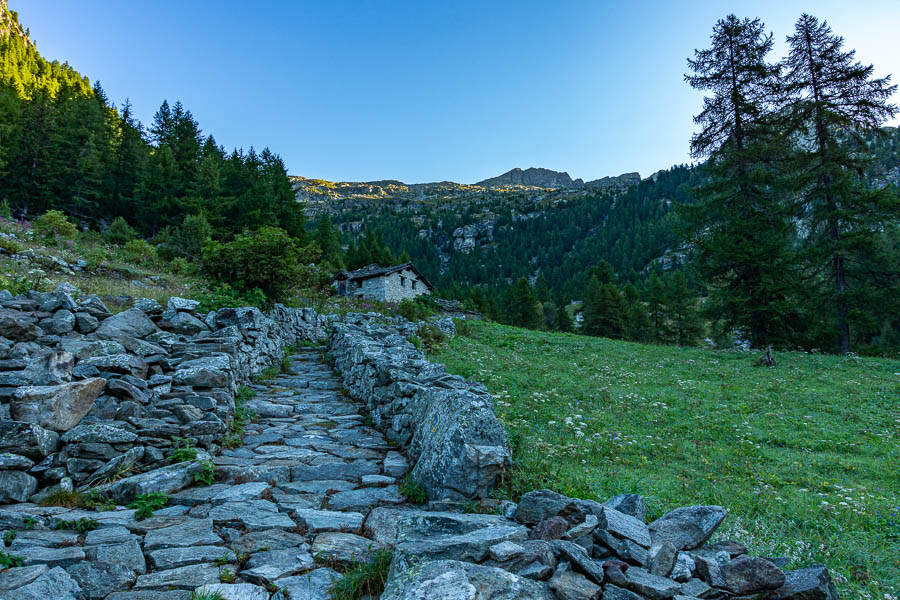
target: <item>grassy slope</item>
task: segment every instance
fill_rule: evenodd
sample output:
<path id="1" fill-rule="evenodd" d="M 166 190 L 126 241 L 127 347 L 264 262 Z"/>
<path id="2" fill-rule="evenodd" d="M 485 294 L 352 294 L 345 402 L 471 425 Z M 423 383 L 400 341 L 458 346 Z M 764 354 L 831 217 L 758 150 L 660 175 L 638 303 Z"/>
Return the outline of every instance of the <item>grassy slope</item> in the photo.
<path id="1" fill-rule="evenodd" d="M 485 383 L 494 396 L 498 415 L 508 428 L 516 465 L 507 492 L 515 496 L 541 486 L 571 495 L 602 500 L 621 492 L 638 492 L 647 499 L 652 519 L 675 507 L 695 503 L 720 504 L 731 512 L 719 535 L 746 542 L 757 555 L 791 557 L 793 568 L 819 562 L 831 567 L 842 596 L 894 600 L 900 583 L 900 361 L 786 353 L 777 354 L 778 368 L 754 367 L 755 356 L 743 353 L 652 346 L 570 335 L 540 333 L 485 323 L 475 325 L 472 337 L 459 336 L 433 356 L 451 371 Z"/>

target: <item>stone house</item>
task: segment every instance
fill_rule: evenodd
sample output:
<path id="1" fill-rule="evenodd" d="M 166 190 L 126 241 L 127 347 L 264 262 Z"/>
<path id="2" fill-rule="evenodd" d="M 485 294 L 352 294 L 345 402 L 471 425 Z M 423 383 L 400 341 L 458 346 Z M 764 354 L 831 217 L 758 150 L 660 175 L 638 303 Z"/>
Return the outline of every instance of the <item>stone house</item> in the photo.
<path id="1" fill-rule="evenodd" d="M 415 267 L 412 262 L 383 268 L 375 263 L 353 271 L 341 271 L 333 277 L 330 282 L 337 290 L 338 295 L 359 297 L 388 302 L 414 298 L 424 294 L 431 294 L 433 287 Z"/>

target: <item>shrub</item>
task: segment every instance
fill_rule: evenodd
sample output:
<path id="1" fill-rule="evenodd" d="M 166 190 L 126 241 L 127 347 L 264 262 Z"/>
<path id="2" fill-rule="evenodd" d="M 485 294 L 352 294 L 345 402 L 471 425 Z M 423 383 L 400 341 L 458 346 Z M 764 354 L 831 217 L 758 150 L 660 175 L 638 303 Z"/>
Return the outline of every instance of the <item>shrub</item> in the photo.
<path id="1" fill-rule="evenodd" d="M 317 261 L 319 252 L 316 246 L 301 247 L 298 240 L 291 237 L 282 229 L 273 227 L 262 227 L 255 231 L 239 235 L 229 243 L 209 242 L 203 250 L 203 271 L 217 281 L 228 284 L 244 293 L 258 287 L 270 301 L 278 302 L 286 299 L 291 291 L 312 281 L 314 270 L 306 265 Z"/>
<path id="2" fill-rule="evenodd" d="M 146 264 L 155 262 L 156 258 L 156 251 L 154 247 L 149 244 L 146 240 L 140 239 L 133 239 L 124 245 L 123 253 L 127 261 L 138 264 Z"/>
<path id="3" fill-rule="evenodd" d="M 220 284 L 213 289 L 202 293 L 196 297 L 201 302 L 196 311 L 199 315 L 224 308 L 254 306 L 264 309 L 268 302 L 265 294 L 258 287 L 250 290 L 241 292 L 226 284 Z"/>
<path id="4" fill-rule="evenodd" d="M 423 320 L 435 313 L 427 302 L 420 297 L 415 299 L 406 299 L 400 302 L 397 308 L 397 313 L 404 318 L 410 321 L 416 321 Z"/>
<path id="5" fill-rule="evenodd" d="M 0 250 L 6 253 L 11 255 L 16 254 L 21 251 L 21 247 L 16 241 L 11 238 L 7 237 L 0 237 Z"/>
<path id="6" fill-rule="evenodd" d="M 447 338 L 445 334 L 439 329 L 433 325 L 429 324 L 419 327 L 418 335 L 422 343 L 427 350 L 432 350 L 445 342 Z"/>
<path id="7" fill-rule="evenodd" d="M 58 210 L 49 210 L 32 222 L 32 230 L 37 237 L 45 242 L 49 242 L 73 238 L 77 232 L 77 227 L 67 219 L 64 213 Z"/>
<path id="8" fill-rule="evenodd" d="M 137 238 L 137 234 L 122 216 L 115 218 L 112 222 L 106 229 L 104 233 L 105 239 L 110 243 L 116 245 L 123 245 Z"/>
<path id="9" fill-rule="evenodd" d="M 169 272 L 175 275 L 196 275 L 198 270 L 196 266 L 183 257 L 176 257 L 170 261 L 167 268 Z"/>
<path id="10" fill-rule="evenodd" d="M 4 198 L 0 203 L 0 219 L 8 220 L 12 219 L 12 211 L 8 199 Z"/>
<path id="11" fill-rule="evenodd" d="M 213 234 L 212 226 L 202 214 L 185 216 L 183 223 L 172 234 L 170 243 L 175 253 L 183 257 L 194 259 L 200 259 L 204 246 L 211 238 Z"/>
<path id="12" fill-rule="evenodd" d="M 106 261 L 110 259 L 108 252 L 103 248 L 99 246 L 96 246 L 84 252 L 83 257 L 87 264 L 87 268 L 91 270 L 95 270 L 103 266 Z"/>

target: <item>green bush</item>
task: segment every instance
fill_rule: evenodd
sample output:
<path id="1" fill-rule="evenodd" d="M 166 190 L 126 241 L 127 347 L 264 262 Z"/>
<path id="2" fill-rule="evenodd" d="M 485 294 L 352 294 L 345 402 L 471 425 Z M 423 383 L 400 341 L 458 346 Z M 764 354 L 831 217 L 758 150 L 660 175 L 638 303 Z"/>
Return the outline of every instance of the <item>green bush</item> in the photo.
<path id="1" fill-rule="evenodd" d="M 140 239 L 135 239 L 126 243 L 123 249 L 123 253 L 127 261 L 136 264 L 150 264 L 156 261 L 156 251 L 154 247 L 149 244 L 146 240 Z"/>
<path id="2" fill-rule="evenodd" d="M 314 276 L 314 269 L 307 266 L 317 260 L 319 252 L 316 246 L 301 247 L 298 240 L 289 236 L 283 229 L 272 227 L 262 227 L 255 231 L 236 236 L 233 241 L 226 243 L 208 242 L 203 251 L 203 270 L 210 277 L 222 283 L 226 283 L 240 291 L 245 292 L 258 288 L 273 302 L 285 301 L 291 291 L 310 283 Z"/>
<path id="3" fill-rule="evenodd" d="M 212 289 L 196 296 L 200 303 L 196 311 L 199 315 L 224 308 L 254 306 L 261 308 L 266 307 L 268 302 L 265 294 L 258 288 L 254 288 L 248 291 L 239 291 L 226 284 L 221 284 Z"/>
<path id="4" fill-rule="evenodd" d="M 418 335 L 426 350 L 432 350 L 444 343 L 447 339 L 446 335 L 439 329 L 435 326 L 430 324 L 425 324 L 419 328 Z"/>
<path id="5" fill-rule="evenodd" d="M 113 220 L 104 233 L 105 239 L 110 243 L 116 245 L 123 245 L 137 238 L 137 234 L 134 229 L 130 226 L 124 218 L 120 216 Z"/>
<path id="6" fill-rule="evenodd" d="M 103 266 L 105 262 L 109 260 L 110 256 L 105 248 L 98 246 L 96 246 L 83 253 L 83 257 L 89 270 L 95 270 Z"/>
<path id="7" fill-rule="evenodd" d="M 404 318 L 410 321 L 416 321 L 423 320 L 436 313 L 422 297 L 414 299 L 406 299 L 400 302 L 397 308 L 397 313 Z"/>
<path id="8" fill-rule="evenodd" d="M 58 210 L 49 210 L 32 222 L 32 230 L 37 238 L 46 242 L 50 242 L 73 238 L 77 233 L 77 227 L 67 219 L 64 213 Z"/>
<path id="9" fill-rule="evenodd" d="M 10 238 L 6 237 L 0 237 L 0 250 L 8 254 L 15 254 L 21 251 L 21 246 L 14 240 Z"/>

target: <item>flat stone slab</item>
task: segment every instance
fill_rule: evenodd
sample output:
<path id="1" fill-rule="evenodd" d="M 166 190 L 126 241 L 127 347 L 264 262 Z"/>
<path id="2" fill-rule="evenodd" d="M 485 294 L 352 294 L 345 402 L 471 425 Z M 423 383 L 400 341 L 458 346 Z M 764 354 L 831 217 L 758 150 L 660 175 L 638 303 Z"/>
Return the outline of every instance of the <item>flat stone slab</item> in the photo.
<path id="1" fill-rule="evenodd" d="M 162 548 L 213 545 L 221 544 L 222 540 L 213 530 L 213 520 L 209 518 L 203 519 L 189 519 L 181 524 L 155 530 L 148 532 L 144 540 L 144 551 Z"/>
<path id="2" fill-rule="evenodd" d="M 283 490 L 288 492 L 305 493 L 324 493 L 345 491 L 357 488 L 357 484 L 343 480 L 313 480 L 309 481 L 298 481 L 279 484 L 278 487 Z"/>
<path id="3" fill-rule="evenodd" d="M 208 513 L 213 522 L 220 525 L 237 524 L 252 529 L 287 528 L 292 528 L 297 525 L 287 514 L 279 513 L 276 504 L 266 500 L 252 500 L 243 502 L 229 502 L 215 507 Z"/>
<path id="4" fill-rule="evenodd" d="M 382 488 L 365 488 L 340 492 L 328 497 L 328 507 L 335 510 L 366 511 L 376 506 L 388 504 L 399 504 L 405 501 L 405 497 L 399 491 L 398 486 L 394 485 Z"/>
<path id="5" fill-rule="evenodd" d="M 227 502 L 237 502 L 260 499 L 262 495 L 270 486 L 264 482 L 249 482 L 242 484 L 229 486 L 210 498 L 210 502 L 215 505 L 223 504 Z"/>
<path id="6" fill-rule="evenodd" d="M 193 590 L 202 585 L 219 583 L 220 568 L 214 565 L 206 564 L 197 564 L 143 575 L 137 578 L 133 590 L 167 590 L 174 589 Z"/>
<path id="7" fill-rule="evenodd" d="M 3 592 L 3 600 L 75 600 L 80 593 L 80 587 L 75 580 L 68 575 L 61 567 L 55 567 L 46 571 L 29 583 L 14 590 Z"/>
<path id="8" fill-rule="evenodd" d="M 282 578 L 274 582 L 275 588 L 287 590 L 289 599 L 310 600 L 330 600 L 329 589 L 333 582 L 341 578 L 341 574 L 329 568 L 322 567 L 302 575 Z"/>
<path id="9" fill-rule="evenodd" d="M 324 510 L 301 509 L 293 511 L 293 515 L 297 519 L 298 523 L 303 524 L 307 529 L 307 533 L 312 534 L 329 531 L 357 531 L 362 525 L 364 517 L 361 513 Z"/>
<path id="10" fill-rule="evenodd" d="M 253 581 L 264 583 L 270 583 L 280 578 L 296 574 L 309 569 L 314 563 L 313 558 L 308 552 L 298 549 L 282 549 L 262 552 L 252 555 L 240 574 L 244 578 Z"/>
<path id="11" fill-rule="evenodd" d="M 374 541 L 352 533 L 332 532 L 326 532 L 318 535 L 313 542 L 311 550 L 312 555 L 316 556 L 320 555 L 327 559 L 343 564 L 368 563 L 377 550 L 381 549 L 381 545 Z"/>
<path id="12" fill-rule="evenodd" d="M 15 552 L 23 558 L 23 566 L 28 566 L 38 564 L 46 565 L 52 567 L 58 566 L 63 567 L 71 565 L 81 561 L 85 559 L 85 554 L 82 548 L 75 546 L 59 548 L 49 548 L 42 546 L 32 546 L 18 549 Z"/>
<path id="13" fill-rule="evenodd" d="M 382 595 L 380 600 L 474 600 L 483 598 L 493 600 L 558 600 L 546 583 L 534 581 L 508 572 L 502 569 L 449 560 L 441 560 L 423 563 L 409 570 L 392 569 L 391 576 Z"/>
<path id="14" fill-rule="evenodd" d="M 269 600 L 269 592 L 263 587 L 247 583 L 231 584 L 216 583 L 218 584 L 207 584 L 195 590 L 195 595 L 200 596 L 203 594 L 212 595 L 216 594 L 223 600 Z"/>
<path id="15" fill-rule="evenodd" d="M 192 546 L 188 547 L 180 547 L 159 549 L 149 553 L 150 562 L 156 570 L 164 570 L 196 564 L 205 563 L 213 563 L 220 559 L 232 562 L 236 559 L 234 552 L 224 547 L 212 546 Z"/>
<path id="16" fill-rule="evenodd" d="M 370 461 L 359 460 L 347 463 L 334 463 L 316 466 L 296 466 L 291 468 L 291 481 L 308 481 L 334 479 L 357 482 L 363 475 L 380 473 L 381 469 L 378 464 Z"/>

